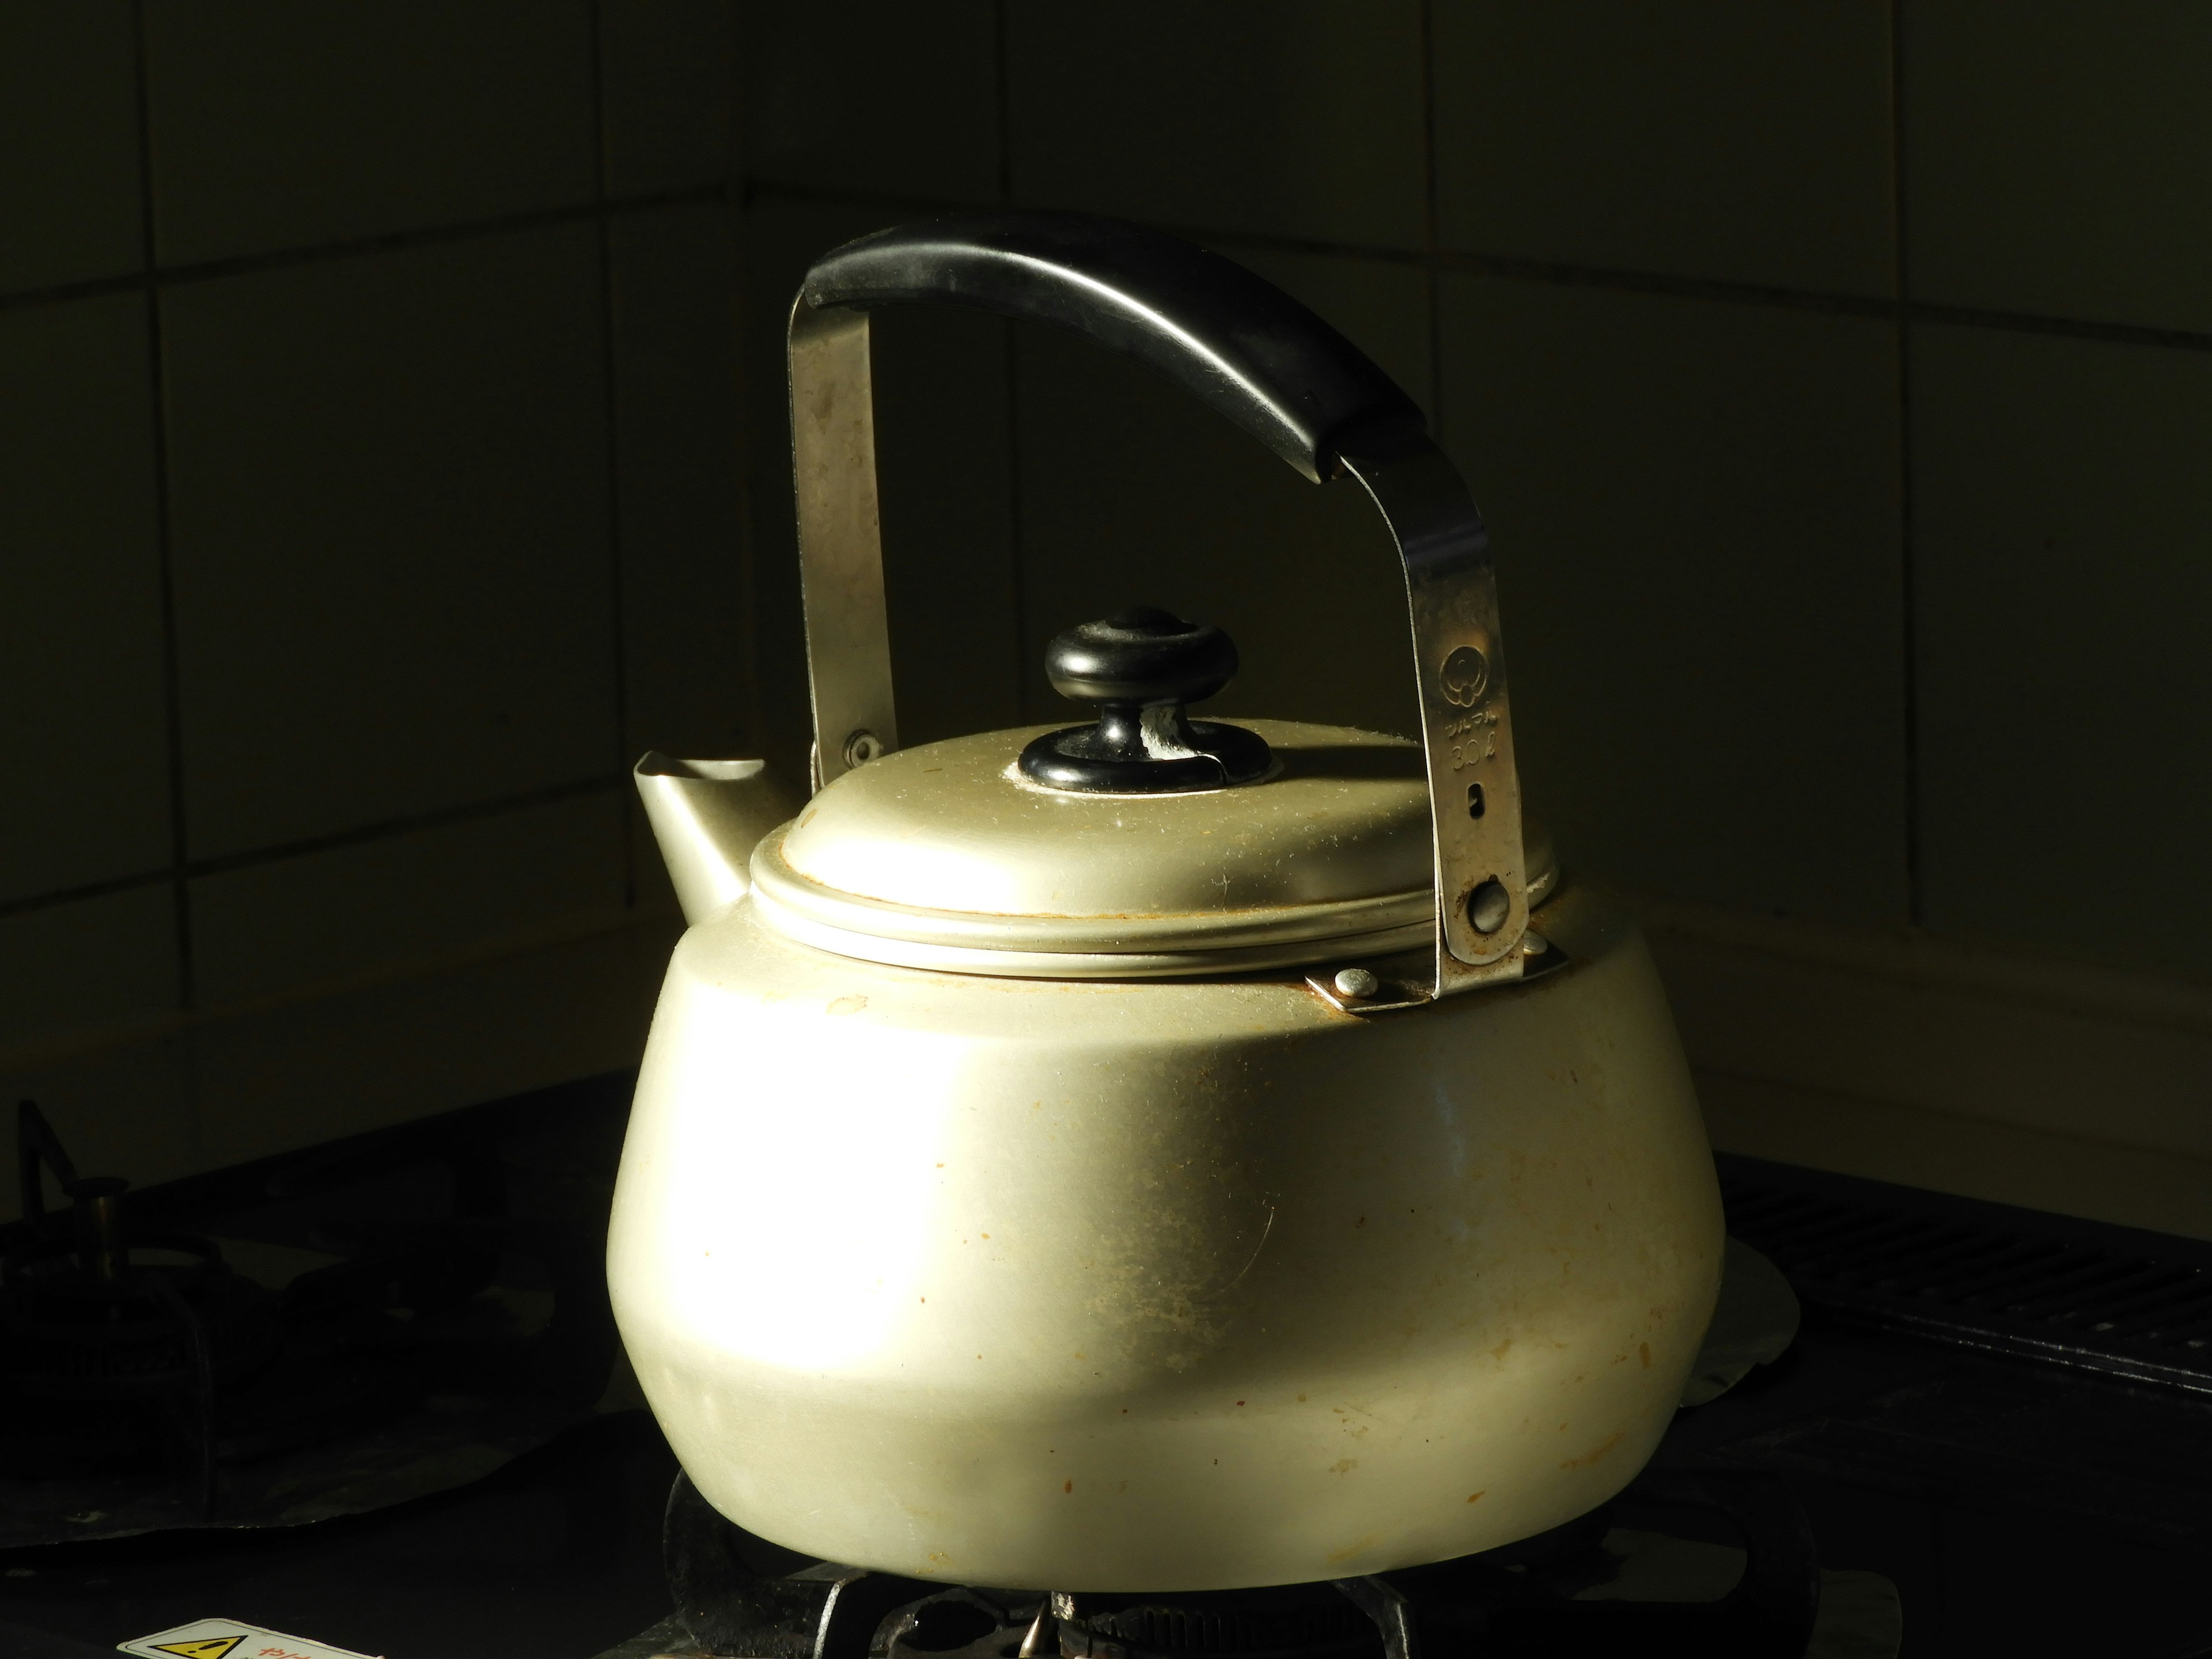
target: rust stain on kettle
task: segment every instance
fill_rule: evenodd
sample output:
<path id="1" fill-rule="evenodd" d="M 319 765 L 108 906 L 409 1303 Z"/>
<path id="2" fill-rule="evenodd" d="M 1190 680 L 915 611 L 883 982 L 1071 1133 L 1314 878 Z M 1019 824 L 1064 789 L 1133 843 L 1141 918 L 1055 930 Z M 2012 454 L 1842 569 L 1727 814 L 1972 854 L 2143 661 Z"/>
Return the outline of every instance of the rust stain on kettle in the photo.
<path id="1" fill-rule="evenodd" d="M 1617 1431 L 1581 1455 L 1562 1462 L 1559 1467 L 1562 1471 L 1568 1471 L 1594 1465 L 1611 1451 L 1624 1437 L 1624 1431 Z"/>
<path id="2" fill-rule="evenodd" d="M 863 994 L 849 994 L 836 999 L 828 1004 L 826 1012 L 832 1016 L 845 1016 L 856 1013 L 866 1008 L 869 999 Z"/>

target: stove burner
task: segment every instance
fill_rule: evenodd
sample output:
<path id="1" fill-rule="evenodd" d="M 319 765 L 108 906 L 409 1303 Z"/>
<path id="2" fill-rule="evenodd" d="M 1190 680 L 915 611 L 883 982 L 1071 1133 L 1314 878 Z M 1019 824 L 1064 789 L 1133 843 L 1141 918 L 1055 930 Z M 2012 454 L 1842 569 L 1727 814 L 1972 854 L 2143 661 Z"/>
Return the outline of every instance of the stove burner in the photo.
<path id="1" fill-rule="evenodd" d="M 950 1588 L 802 1558 L 744 1532 L 715 1513 L 679 1474 L 665 1510 L 665 1544 L 678 1618 L 702 1654 L 751 1659 L 1176 1659 L 1193 1653 L 1248 1655 L 1249 1659 L 1419 1659 L 1423 1644 L 1502 1659 L 1585 1659 L 1641 1653 L 1697 1653 L 1703 1659 L 1802 1659 L 1819 1611 L 1820 1573 L 1808 1522 L 1786 1484 L 1763 1474 L 1648 1472 L 1611 1504 L 1551 1533 L 1481 1554 L 1365 1578 L 1236 1591 L 1133 1595 Z M 1616 1524 L 1657 1516 L 1689 1520 L 1692 1535 L 1719 1528 L 1740 1540 L 1747 1557 L 1741 1580 L 1717 1601 L 1669 1601 L 1581 1598 L 1620 1566 L 1600 1546 Z"/>
<path id="2" fill-rule="evenodd" d="M 18 1150 L 25 1237 L 0 1261 L 0 1389 L 36 1407 L 15 1412 L 0 1438 L 0 1467 L 18 1474 L 50 1473 L 73 1463 L 128 1464 L 166 1448 L 205 1506 L 212 1500 L 216 1389 L 261 1369 L 276 1354 L 278 1340 L 274 1297 L 230 1272 L 210 1240 L 161 1233 L 132 1239 L 125 1232 L 123 1180 L 81 1176 L 41 1112 L 27 1100 L 18 1107 Z M 67 1231 L 45 1209 L 42 1175 L 50 1168 L 71 1205 Z"/>
<path id="3" fill-rule="evenodd" d="M 212 1239 L 134 1226 L 121 1179 L 82 1176 L 38 1106 L 23 1101 L 16 1119 L 23 1215 L 0 1260 L 0 1474 L 36 1480 L 100 1478 L 167 1468 L 202 1521 L 215 1513 L 220 1468 L 301 1450 L 407 1413 L 431 1389 L 489 1397 L 532 1395 L 586 1406 L 602 1392 L 615 1351 L 597 1239 L 551 1221 L 507 1216 L 500 1167 L 483 1157 L 439 1157 L 452 1174 L 452 1212 L 428 1219 L 376 1219 L 338 1256 L 271 1291 L 232 1271 Z M 537 1331 L 515 1336 L 495 1322 L 472 1322 L 471 1307 L 508 1256 L 520 1257 L 551 1290 L 550 1316 Z M 268 1182 L 271 1201 L 289 1203 L 409 1162 L 327 1154 L 288 1164 Z M 47 1210 L 45 1176 L 50 1170 L 69 1205 Z"/>
<path id="4" fill-rule="evenodd" d="M 1309 1584 L 1256 1592 L 1224 1592 L 1148 1597 L 1086 1595 L 1073 1598 L 1074 1616 L 1060 1619 L 1060 1650 L 1065 1659 L 1165 1659 L 1188 1652 L 1237 1653 L 1256 1659 L 1365 1659 L 1382 1651 L 1377 1626 L 1370 1615 L 1333 1584 Z"/>
<path id="5" fill-rule="evenodd" d="M 204 1363 L 216 1380 L 230 1380 L 257 1368 L 272 1355 L 276 1340 L 273 1296 L 231 1273 L 211 1241 L 179 1235 L 149 1235 L 126 1249 L 115 1241 L 111 1226 L 103 1226 L 90 1243 L 40 1239 L 8 1254 L 0 1271 L 0 1378 L 17 1395 L 58 1400 L 154 1395 L 192 1388 Z"/>

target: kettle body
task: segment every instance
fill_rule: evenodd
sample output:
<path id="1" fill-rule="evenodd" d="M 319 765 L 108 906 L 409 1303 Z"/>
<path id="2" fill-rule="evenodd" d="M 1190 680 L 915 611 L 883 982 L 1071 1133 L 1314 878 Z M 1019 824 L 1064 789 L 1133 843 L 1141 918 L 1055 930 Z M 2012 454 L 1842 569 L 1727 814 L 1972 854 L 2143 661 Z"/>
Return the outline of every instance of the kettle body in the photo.
<path id="1" fill-rule="evenodd" d="M 1334 330 L 1245 270 L 1159 233 L 1074 216 L 1007 214 L 937 221 L 868 236 L 816 262 L 793 307 L 789 337 L 797 514 L 816 737 L 811 798 L 798 811 L 757 763 L 646 760 L 638 780 L 692 926 L 675 951 L 644 1058 L 615 1198 L 608 1263 L 616 1318 L 647 1396 L 698 1492 L 732 1522 L 776 1544 L 860 1569 L 1061 1592 L 1215 1589 L 1357 1577 L 1499 1546 L 1574 1518 L 1621 1489 L 1650 1454 L 1680 1395 L 1717 1295 L 1723 1240 L 1717 1184 L 1684 1059 L 1642 938 L 1601 891 L 1565 881 L 1522 819 L 1492 570 L 1480 517 L 1410 400 Z M 1066 631 L 1047 653 L 1053 685 L 1098 710 L 1096 724 L 898 745 L 876 503 L 866 316 L 886 303 L 955 303 L 1070 327 L 1167 375 L 1316 481 L 1355 478 L 1384 515 L 1401 559 L 1421 726 L 1411 738 L 1326 726 L 1189 719 L 1237 667 L 1222 630 L 1145 606 Z"/>
<path id="2" fill-rule="evenodd" d="M 923 1578 L 1097 1590 L 1217 1589 L 1352 1577 L 1488 1548 L 1567 1521 L 1611 1496 L 1642 1467 L 1674 1413 L 1717 1295 L 1723 1239 L 1710 1152 L 1662 994 L 1638 931 L 1601 894 L 1569 885 L 1536 915 L 1572 969 L 1391 1018 L 1346 1015 L 1288 971 L 1197 982 L 997 979 L 857 961 L 788 939 L 743 900 L 689 932 L 675 953 L 642 1068 L 613 1212 L 610 1276 L 623 1340 L 652 1407 L 699 1492 L 747 1530 L 806 1553 Z"/>

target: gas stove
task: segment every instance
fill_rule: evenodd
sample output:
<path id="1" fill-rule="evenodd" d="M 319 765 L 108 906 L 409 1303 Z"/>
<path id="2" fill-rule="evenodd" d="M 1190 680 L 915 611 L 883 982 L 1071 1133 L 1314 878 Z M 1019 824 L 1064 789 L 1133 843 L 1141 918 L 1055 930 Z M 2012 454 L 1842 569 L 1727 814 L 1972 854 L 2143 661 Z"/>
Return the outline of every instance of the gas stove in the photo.
<path id="1" fill-rule="evenodd" d="M 23 1217 L 0 1244 L 0 1548 L 190 1528 L 295 1525 L 386 1504 L 481 1475 L 495 1462 L 574 1425 L 604 1393 L 617 1346 L 601 1276 L 599 1230 L 511 1211 L 504 1170 L 483 1135 L 397 1136 L 302 1155 L 243 1172 L 210 1229 L 179 1223 L 176 1194 L 133 1194 L 119 1178 L 81 1175 L 45 1112 L 27 1100 L 16 1116 Z M 66 1205 L 46 1209 L 49 1176 Z"/>
<path id="2" fill-rule="evenodd" d="M 669 1620 L 605 1659 L 700 1659 L 727 1654 L 767 1659 L 1179 1659 L 1194 1653 L 1250 1655 L 1252 1659 L 1419 1659 L 1424 1652 L 1537 1656 L 1683 1651 L 1723 1659 L 1796 1659 L 1814 1650 L 1858 1655 L 1895 1652 L 1894 1593 L 1870 1574 L 1864 1584 L 1820 1571 L 1808 1520 L 1785 1482 L 1755 1472 L 1649 1472 L 1618 1499 L 1565 1527 L 1501 1550 L 1386 1575 L 1237 1591 L 1157 1595 L 1046 1593 L 936 1585 L 821 1563 L 799 1565 L 714 1514 L 679 1475 L 672 1493 L 664 1532 L 676 1612 Z"/>
<path id="3" fill-rule="evenodd" d="M 1684 1409 L 1652 1463 L 1619 1498 L 1557 1531 L 1480 1555 L 1365 1578 L 1201 1595 L 1090 1595 L 937 1585 L 796 1559 L 714 1515 L 678 1475 L 663 1524 L 674 1613 L 603 1659 L 1176 1659 L 1195 1651 L 1271 1659 L 1418 1659 L 1419 1656 L 1696 1654 L 1703 1659 L 1871 1659 L 1901 1654 L 2093 1652 L 2170 1659 L 2212 1653 L 2212 1621 L 2190 1588 L 2212 1555 L 2212 1247 L 1726 1157 L 1720 1159 L 1732 1236 L 1728 1288 Z M 1802 1334 L 1775 1307 L 1771 1261 L 1779 1263 L 1809 1316 Z"/>
<path id="4" fill-rule="evenodd" d="M 221 1615 L 389 1659 L 750 1655 L 755 1659 L 1180 1659 L 1194 1652 L 1261 1659 L 1472 1659 L 1491 1655 L 2114 1656 L 2114 1659 L 2212 1659 L 2212 1620 L 2199 1588 L 2212 1542 L 2212 1246 L 1723 1157 L 1731 1231 L 1784 1271 L 1803 1305 L 1803 1328 L 1779 1358 L 1753 1333 L 1626 1492 L 1565 1528 L 1482 1555 L 1370 1578 L 1211 1595 L 1116 1595 L 922 1583 L 805 1559 L 740 1532 L 697 1500 L 651 1421 L 618 1385 L 586 1407 L 514 1388 L 516 1345 L 538 1334 L 514 1307 L 558 1301 L 558 1275 L 512 1244 L 554 1215 L 587 1241 L 613 1170 L 628 1081 L 617 1076 L 217 1178 L 133 1194 L 131 1273 L 159 1268 L 208 1329 L 209 1411 L 186 1323 L 164 1293 L 132 1279 L 118 1340 L 88 1374 L 137 1379 L 107 1422 L 109 1462 L 94 1469 L 40 1468 L 28 1449 L 65 1449 L 88 1430 L 22 1433 L 23 1421 L 64 1422 L 44 1382 L 64 1371 L 40 1336 L 9 1358 L 13 1462 L 0 1469 L 0 1514 L 44 1526 L 0 1553 L 0 1656 L 85 1656 Z M 544 1412 L 505 1443 L 457 1435 L 432 1478 L 339 1480 L 283 1519 L 285 1459 L 342 1463 L 405 1426 L 471 1419 L 464 1400 Z M 66 1279 L 101 1272 L 105 1187 L 75 1175 L 69 1214 L 15 1233 L 15 1321 Z M 507 1243 L 489 1285 L 439 1312 L 424 1277 L 400 1292 L 408 1242 L 443 1250 L 495 1220 Z M 247 1432 L 314 1353 L 359 1394 L 293 1389 L 313 1434 L 306 1443 L 257 1449 Z M 438 1322 L 469 1306 L 505 1314 L 472 1335 Z M 213 1421 L 211 1459 L 185 1432 Z"/>

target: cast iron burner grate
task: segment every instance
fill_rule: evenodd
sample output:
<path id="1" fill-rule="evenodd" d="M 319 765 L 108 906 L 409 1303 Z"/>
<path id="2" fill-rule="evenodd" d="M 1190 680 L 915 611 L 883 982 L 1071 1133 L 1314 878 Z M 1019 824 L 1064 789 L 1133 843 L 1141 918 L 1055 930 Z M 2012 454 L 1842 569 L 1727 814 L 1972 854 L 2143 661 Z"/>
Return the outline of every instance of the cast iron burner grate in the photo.
<path id="1" fill-rule="evenodd" d="M 1553 1532 L 1476 1556 L 1373 1577 L 1250 1590 L 1132 1595 L 1051 1593 L 935 1584 L 793 1556 L 736 1528 L 713 1510 L 680 1474 L 671 1494 L 665 1527 L 669 1575 L 686 1656 L 743 1656 L 744 1659 L 1182 1659 L 1194 1654 L 1236 1655 L 1241 1659 L 1420 1659 L 1421 1650 L 1482 1653 L 1486 1659 L 1614 1659 L 1628 1654 L 1697 1654 L 1700 1659 L 1802 1659 L 1814 1633 L 1822 1584 L 1809 1523 L 1786 1484 L 1759 1472 L 1647 1472 L 1617 1500 Z M 1616 1523 L 1689 1515 L 1693 1534 L 1715 1527 L 1741 1540 L 1746 1562 L 1735 1587 L 1712 1601 L 1586 1598 L 1618 1569 L 1603 1547 Z M 638 1651 L 672 1652 L 651 1632 Z"/>
<path id="2" fill-rule="evenodd" d="M 451 1163 L 453 1213 L 378 1226 L 350 1256 L 331 1256 L 272 1291 L 233 1271 L 213 1238 L 149 1227 L 129 1211 L 125 1181 L 82 1175 L 38 1106 L 22 1101 L 16 1118 L 22 1221 L 0 1232 L 0 1469 L 19 1513 L 46 1505 L 44 1484 L 79 1494 L 101 1482 L 100 1516 L 126 1503 L 149 1515 L 143 1487 L 178 1484 L 186 1521 L 238 1517 L 223 1501 L 222 1471 L 331 1443 L 422 1410 L 434 1388 L 453 1399 L 544 1395 L 559 1416 L 586 1409 L 603 1391 L 615 1345 L 598 1242 L 578 1231 L 506 1215 L 498 1165 L 459 1157 Z M 509 1252 L 538 1266 L 553 1292 L 544 1328 L 523 1335 L 477 1328 L 465 1317 Z M 273 1196 L 348 1178 L 343 1153 L 329 1170 L 297 1159 L 269 1180 Z M 349 1481 L 391 1472 L 356 1441 L 357 1468 L 334 1453 L 329 1474 Z M 250 1480 L 249 1512 L 283 1514 L 286 1488 Z M 69 1203 L 58 1212 L 46 1208 L 45 1180 L 49 1171 Z"/>
<path id="3" fill-rule="evenodd" d="M 1091 1659 L 1126 1659 L 1135 1655 L 1234 1654 L 1255 1656 L 1283 1654 L 1357 1656 L 1373 1652 L 1378 1646 L 1376 1625 L 1357 1605 L 1330 1585 L 1290 1587 L 1258 1603 L 1241 1595 L 1183 1595 L 1173 1598 L 1085 1597 L 1083 1620 Z"/>
<path id="4" fill-rule="evenodd" d="M 2212 1249 L 2198 1255 L 2189 1242 L 2143 1235 L 2140 1251 L 2090 1237 L 2063 1218 L 1931 1194 L 1868 1195 L 1860 1182 L 1735 1157 L 1719 1159 L 1730 1231 L 1773 1260 L 1803 1301 L 1848 1320 L 1943 1342 L 2212 1394 Z"/>

